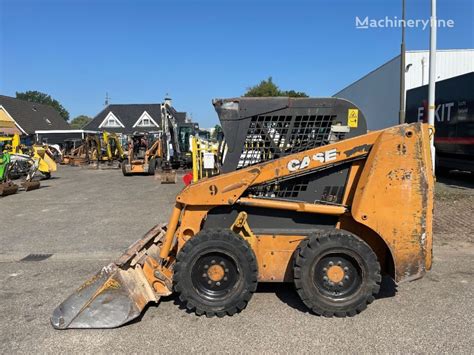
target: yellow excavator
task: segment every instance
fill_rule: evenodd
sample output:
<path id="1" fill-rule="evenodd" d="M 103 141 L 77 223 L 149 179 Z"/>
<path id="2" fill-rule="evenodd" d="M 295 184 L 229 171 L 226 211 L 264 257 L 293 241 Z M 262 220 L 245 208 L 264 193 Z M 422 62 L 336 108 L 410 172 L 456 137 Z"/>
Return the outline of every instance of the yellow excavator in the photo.
<path id="1" fill-rule="evenodd" d="M 51 321 L 54 328 L 111 328 L 120 326 L 138 317 L 149 302 L 158 302 L 161 297 L 176 293 L 188 310 L 210 317 L 232 316 L 246 307 L 260 282 L 292 282 L 302 301 L 314 314 L 327 317 L 353 316 L 363 311 L 379 292 L 382 275 L 392 277 L 397 283 L 421 278 L 432 266 L 433 176 L 430 144 L 433 128 L 423 123 L 406 124 L 367 133 L 365 118 L 355 105 L 343 99 L 287 98 L 234 98 L 214 100 L 228 146 L 221 174 L 191 183 L 177 195 L 168 225 L 156 225 L 114 262 L 101 269 L 54 310 Z"/>
<path id="2" fill-rule="evenodd" d="M 75 140 L 67 142 L 65 151 L 63 153 L 63 163 L 78 166 L 87 165 L 99 168 L 119 168 L 121 162 L 126 158 L 119 138 L 116 133 L 105 132 L 94 134 L 88 134 L 79 146 Z"/>
<path id="3" fill-rule="evenodd" d="M 21 154 L 31 156 L 31 158 L 37 162 L 38 170 L 44 177 L 45 179 L 49 179 L 53 172 L 57 171 L 57 164 L 55 160 L 54 155 L 49 151 L 47 146 L 37 144 L 33 144 L 30 148 L 22 144 L 19 134 L 15 134 L 12 136 L 0 136 L 0 142 L 2 142 L 5 147 L 5 151 L 9 152 L 11 154 Z"/>

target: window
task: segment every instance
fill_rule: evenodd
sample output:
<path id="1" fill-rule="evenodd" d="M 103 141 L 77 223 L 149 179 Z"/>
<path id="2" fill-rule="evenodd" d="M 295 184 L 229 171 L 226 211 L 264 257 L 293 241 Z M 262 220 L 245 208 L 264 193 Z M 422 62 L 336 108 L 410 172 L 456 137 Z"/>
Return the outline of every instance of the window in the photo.
<path id="1" fill-rule="evenodd" d="M 106 127 L 112 128 L 116 128 L 120 127 L 124 128 L 124 126 L 118 118 L 111 112 L 109 112 L 106 117 L 99 126 L 99 128 Z"/>
<path id="2" fill-rule="evenodd" d="M 157 123 L 153 119 L 147 112 L 148 111 L 144 111 L 143 113 L 133 126 L 134 127 L 156 127 L 158 128 L 159 127 Z"/>
<path id="3" fill-rule="evenodd" d="M 120 127 L 119 123 L 118 122 L 115 118 L 110 117 L 107 121 L 104 126 L 109 127 Z"/>

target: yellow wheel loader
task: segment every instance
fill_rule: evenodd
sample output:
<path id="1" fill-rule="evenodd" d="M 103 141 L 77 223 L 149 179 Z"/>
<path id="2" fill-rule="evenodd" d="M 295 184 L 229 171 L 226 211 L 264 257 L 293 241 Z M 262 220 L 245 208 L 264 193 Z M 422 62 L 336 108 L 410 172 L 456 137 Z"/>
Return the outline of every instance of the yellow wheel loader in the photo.
<path id="1" fill-rule="evenodd" d="M 54 328 L 111 328 L 120 326 L 138 317 L 146 304 L 176 292 L 187 308 L 199 315 L 223 317 L 234 315 L 245 308 L 260 282 L 291 282 L 304 303 L 315 314 L 327 317 L 353 316 L 364 310 L 378 294 L 383 274 L 392 277 L 397 283 L 421 278 L 432 266 L 433 175 L 429 143 L 432 130 L 426 123 L 407 124 L 367 133 L 364 116 L 356 106 L 342 99 L 237 98 L 214 101 L 228 145 L 222 174 L 187 185 L 178 195 L 168 224 L 154 227 L 116 260 L 86 282 L 54 310 L 51 321 Z"/>

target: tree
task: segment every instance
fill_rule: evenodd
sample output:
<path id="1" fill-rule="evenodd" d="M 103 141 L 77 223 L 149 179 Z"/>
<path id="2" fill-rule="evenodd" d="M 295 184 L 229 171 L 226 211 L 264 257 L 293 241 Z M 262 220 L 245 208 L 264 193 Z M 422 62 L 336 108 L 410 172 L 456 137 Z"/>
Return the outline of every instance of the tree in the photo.
<path id="1" fill-rule="evenodd" d="M 273 97 L 277 96 L 296 97 L 309 97 L 306 93 L 302 92 L 298 92 L 293 90 L 285 91 L 280 90 L 278 86 L 273 82 L 272 77 L 270 77 L 266 80 L 263 80 L 257 85 L 251 87 L 247 89 L 247 92 L 243 95 L 246 97 Z"/>
<path id="2" fill-rule="evenodd" d="M 70 124 L 71 128 L 80 129 L 81 129 L 88 124 L 88 123 L 92 121 L 92 118 L 88 116 L 84 115 L 80 115 L 76 117 L 70 122 Z"/>
<path id="3" fill-rule="evenodd" d="M 54 99 L 48 94 L 37 91 L 27 91 L 25 92 L 16 92 L 16 98 L 19 99 L 31 102 L 48 105 L 52 107 L 58 111 L 62 118 L 67 122 L 69 118 L 69 113 L 58 101 Z"/>

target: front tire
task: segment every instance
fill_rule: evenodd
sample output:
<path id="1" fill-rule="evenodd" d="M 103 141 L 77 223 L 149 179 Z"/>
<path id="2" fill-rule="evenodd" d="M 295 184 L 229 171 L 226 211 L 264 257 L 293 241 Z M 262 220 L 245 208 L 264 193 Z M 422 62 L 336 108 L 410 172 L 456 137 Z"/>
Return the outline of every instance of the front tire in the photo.
<path id="1" fill-rule="evenodd" d="M 178 254 L 174 272 L 175 290 L 179 293 L 179 297 L 189 310 L 194 311 L 198 315 L 215 316 L 222 317 L 226 315 L 230 316 L 244 309 L 251 298 L 256 289 L 258 272 L 256 258 L 250 246 L 243 238 L 229 230 L 223 229 L 202 231 L 185 243 L 183 247 Z"/>
<path id="2" fill-rule="evenodd" d="M 327 317 L 335 316 L 339 317 L 354 316 L 362 311 L 372 302 L 379 291 L 381 282 L 380 265 L 374 252 L 362 239 L 346 231 L 334 231 L 323 234 L 313 235 L 301 242 L 296 252 L 294 263 L 294 282 L 298 293 L 304 304 L 316 314 Z"/>

